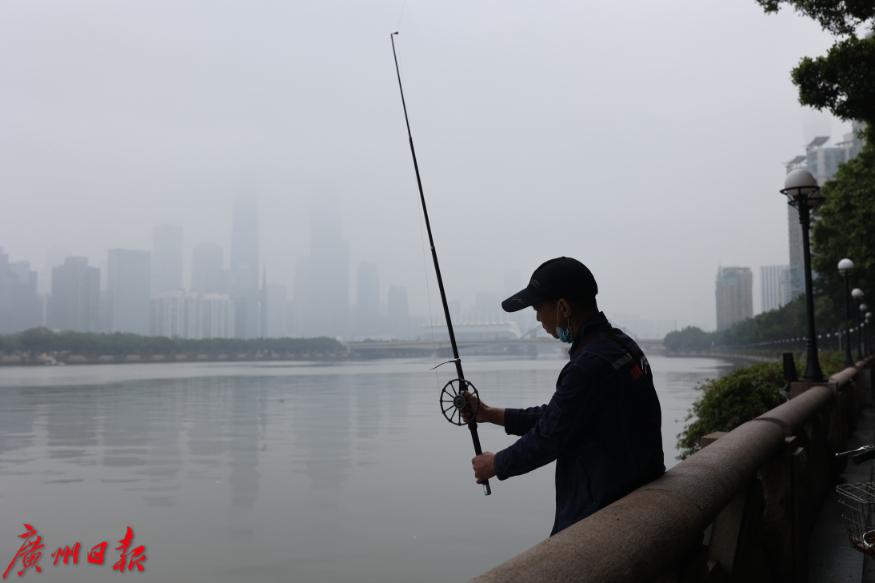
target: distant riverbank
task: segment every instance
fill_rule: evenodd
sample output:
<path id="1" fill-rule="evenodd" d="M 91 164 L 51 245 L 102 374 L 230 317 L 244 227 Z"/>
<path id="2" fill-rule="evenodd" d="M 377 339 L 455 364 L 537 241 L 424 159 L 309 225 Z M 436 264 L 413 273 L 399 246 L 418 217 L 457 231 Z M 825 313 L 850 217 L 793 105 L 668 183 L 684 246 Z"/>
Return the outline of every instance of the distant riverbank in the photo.
<path id="1" fill-rule="evenodd" d="M 36 328 L 16 334 L 0 336 L 0 365 L 15 366 L 44 365 L 145 363 L 282 360 L 340 360 L 348 357 L 349 349 L 337 339 L 324 337 L 313 338 L 205 339 L 187 339 L 145 336 L 123 333 L 104 334 L 100 333 L 54 332 L 45 328 Z"/>
<path id="2" fill-rule="evenodd" d="M 775 362 L 780 360 L 780 355 L 753 354 L 729 352 L 703 351 L 690 351 L 688 352 L 666 352 L 661 355 L 670 358 L 676 357 L 679 358 L 714 358 L 733 361 L 752 362 L 758 363 L 761 362 Z"/>

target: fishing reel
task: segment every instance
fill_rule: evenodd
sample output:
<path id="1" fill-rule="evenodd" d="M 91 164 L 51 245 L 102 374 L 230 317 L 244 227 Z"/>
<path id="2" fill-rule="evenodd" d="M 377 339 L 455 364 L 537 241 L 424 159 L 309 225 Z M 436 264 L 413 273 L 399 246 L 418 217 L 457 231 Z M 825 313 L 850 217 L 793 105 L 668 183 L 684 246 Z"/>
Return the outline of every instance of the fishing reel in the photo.
<path id="1" fill-rule="evenodd" d="M 471 419 L 475 419 L 480 407 L 479 394 L 475 386 L 469 381 L 457 378 L 450 381 L 444 386 L 440 394 L 440 404 L 442 412 L 445 418 L 451 423 L 458 426 L 467 425 L 463 417 L 463 413 Z M 464 392 L 469 392 L 476 397 L 476 402 L 472 405 L 464 396 Z"/>

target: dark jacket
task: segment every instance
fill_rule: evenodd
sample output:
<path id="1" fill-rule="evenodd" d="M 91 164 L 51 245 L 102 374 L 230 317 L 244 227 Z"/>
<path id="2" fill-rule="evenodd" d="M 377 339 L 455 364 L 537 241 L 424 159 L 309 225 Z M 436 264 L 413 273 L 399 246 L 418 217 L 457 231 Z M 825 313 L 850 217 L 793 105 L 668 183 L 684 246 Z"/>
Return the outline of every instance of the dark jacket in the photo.
<path id="1" fill-rule="evenodd" d="M 661 410 L 647 359 L 635 342 L 621 331 L 612 327 L 602 312 L 583 324 L 569 352 L 571 358 L 558 377 L 556 391 L 548 404 L 526 409 L 506 409 L 505 414 L 506 433 L 522 436 L 511 446 L 497 453 L 495 459 L 496 474 L 499 480 L 523 474 L 556 460 L 556 512 L 552 535 L 600 509 L 665 472 L 661 435 Z"/>

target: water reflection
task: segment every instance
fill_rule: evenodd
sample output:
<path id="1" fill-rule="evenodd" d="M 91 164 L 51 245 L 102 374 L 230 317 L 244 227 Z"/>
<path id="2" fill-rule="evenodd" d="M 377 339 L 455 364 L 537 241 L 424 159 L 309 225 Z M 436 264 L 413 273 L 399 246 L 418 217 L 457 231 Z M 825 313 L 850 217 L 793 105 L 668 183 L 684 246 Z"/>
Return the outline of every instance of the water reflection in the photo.
<path id="1" fill-rule="evenodd" d="M 294 469 L 306 476 L 314 490 L 329 498 L 338 496 L 350 475 L 352 466 L 350 449 L 351 389 L 354 379 L 347 376 L 331 376 L 329 380 L 297 379 L 292 385 L 292 395 L 295 405 L 292 409 L 292 430 L 294 438 L 295 460 L 300 461 Z"/>
<path id="2" fill-rule="evenodd" d="M 48 531 L 46 536 L 90 539 L 132 523 L 153 554 L 154 562 L 137 580 L 214 582 L 293 580 L 392 581 L 465 579 L 544 538 L 552 518 L 552 467 L 497 485 L 494 496 L 484 499 L 469 477 L 470 439 L 465 428 L 453 428 L 442 418 L 437 400 L 441 386 L 455 374 L 445 369 L 429 372 L 430 363 L 417 360 L 311 366 L 302 363 L 146 365 L 107 367 L 65 367 L 60 370 L 15 369 L 0 378 L 0 524 L 34 522 Z M 489 405 L 519 407 L 547 402 L 563 359 L 537 361 L 470 359 L 465 369 Z M 703 378 L 722 374 L 723 364 L 707 359 L 653 359 L 652 363 L 663 408 L 667 463 L 673 455 L 674 436 L 695 394 L 691 387 Z M 480 434 L 485 447 L 496 451 L 513 441 L 499 429 L 486 426 Z M 0 532 L 0 553 L 9 551 L 17 531 Z M 478 553 L 466 552 L 476 540 Z M 85 571 L 80 580 L 95 580 Z"/>
<path id="3" fill-rule="evenodd" d="M 34 413 L 35 405 L 33 397 L 28 398 L 26 393 L 19 389 L 7 389 L 0 392 L 0 457 L 5 460 L 10 452 L 32 447 L 34 440 Z M 4 464 L 0 464 L 1 470 Z"/>

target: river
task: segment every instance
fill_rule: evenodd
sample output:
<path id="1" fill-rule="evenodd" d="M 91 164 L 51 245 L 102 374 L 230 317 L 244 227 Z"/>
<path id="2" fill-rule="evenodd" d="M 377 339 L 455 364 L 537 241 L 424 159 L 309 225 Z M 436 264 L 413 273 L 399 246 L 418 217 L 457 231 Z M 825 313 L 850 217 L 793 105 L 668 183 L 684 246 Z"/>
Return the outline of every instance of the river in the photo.
<path id="1" fill-rule="evenodd" d="M 247 582 L 300 581 L 437 582 L 466 580 L 546 538 L 553 520 L 553 463 L 528 475 L 501 482 L 493 479 L 493 496 L 486 497 L 473 480 L 469 464 L 473 453 L 468 430 L 446 423 L 438 407 L 439 388 L 451 377 L 451 366 L 431 371 L 432 362 L 418 359 L 333 363 L 205 363 L 3 368 L 0 374 L 0 565 L 5 570 L 22 542 L 23 523 L 31 524 L 42 538 L 41 574 L 29 569 L 24 578 L 51 581 L 101 581 L 120 576 L 111 569 L 120 554 L 115 548 L 129 525 L 134 534 L 126 565 L 131 566 L 133 549 L 145 545 L 145 571 L 125 573 L 124 578 L 140 581 Z M 530 406 L 548 401 L 562 360 L 546 356 L 536 359 L 465 359 L 466 376 L 476 384 L 485 403 L 509 407 Z M 674 445 L 699 381 L 731 370 L 732 364 L 712 358 L 650 358 L 663 410 L 663 435 L 667 467 L 676 463 Z M 514 439 L 495 426 L 480 426 L 484 450 L 499 451 Z M 52 551 L 80 541 L 79 564 L 53 565 Z M 89 563 L 85 553 L 101 541 L 109 542 L 103 565 Z M 23 566 L 19 559 L 8 578 Z"/>

